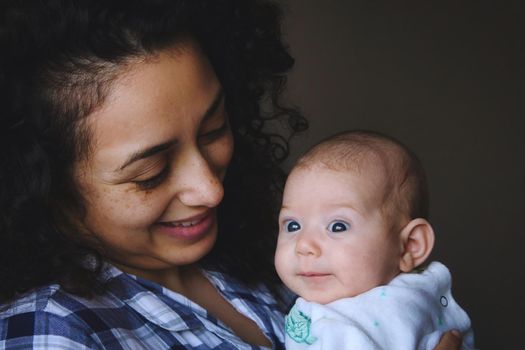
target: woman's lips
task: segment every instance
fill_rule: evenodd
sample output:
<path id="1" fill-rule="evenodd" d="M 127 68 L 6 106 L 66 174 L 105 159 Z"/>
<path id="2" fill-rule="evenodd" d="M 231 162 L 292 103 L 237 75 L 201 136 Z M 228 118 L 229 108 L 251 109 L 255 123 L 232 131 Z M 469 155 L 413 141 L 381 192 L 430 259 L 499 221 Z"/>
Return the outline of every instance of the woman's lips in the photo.
<path id="1" fill-rule="evenodd" d="M 210 211 L 195 217 L 176 221 L 158 223 L 157 226 L 161 232 L 178 239 L 191 241 L 192 240 L 198 240 L 207 234 L 213 226 L 215 221 L 215 211 L 210 210 Z"/>

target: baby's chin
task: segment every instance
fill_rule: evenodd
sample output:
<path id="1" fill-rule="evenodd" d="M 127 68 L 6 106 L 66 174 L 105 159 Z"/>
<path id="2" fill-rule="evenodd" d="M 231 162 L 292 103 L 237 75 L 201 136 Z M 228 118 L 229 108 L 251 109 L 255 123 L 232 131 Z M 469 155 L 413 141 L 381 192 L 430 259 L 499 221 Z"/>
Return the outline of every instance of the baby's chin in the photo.
<path id="1" fill-rule="evenodd" d="M 344 294 L 321 293 L 315 293 L 308 292 L 304 293 L 298 294 L 299 295 L 304 299 L 309 302 L 312 302 L 320 304 L 328 304 L 334 301 L 345 298 L 352 297 L 352 295 Z"/>

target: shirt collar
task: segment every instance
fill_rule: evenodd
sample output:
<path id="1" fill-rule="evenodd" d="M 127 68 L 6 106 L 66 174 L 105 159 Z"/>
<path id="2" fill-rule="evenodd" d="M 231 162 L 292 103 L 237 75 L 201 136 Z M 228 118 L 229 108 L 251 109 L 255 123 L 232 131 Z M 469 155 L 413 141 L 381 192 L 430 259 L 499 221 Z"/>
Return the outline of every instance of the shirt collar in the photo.
<path id="1" fill-rule="evenodd" d="M 169 331 L 182 331 L 202 327 L 202 323 L 194 316 L 196 314 L 206 318 L 206 311 L 198 305 L 187 298 L 179 294 L 169 290 L 155 283 L 124 272 L 112 265 L 106 263 L 102 275 L 103 279 L 107 284 L 108 289 L 115 297 L 121 301 L 151 322 Z"/>

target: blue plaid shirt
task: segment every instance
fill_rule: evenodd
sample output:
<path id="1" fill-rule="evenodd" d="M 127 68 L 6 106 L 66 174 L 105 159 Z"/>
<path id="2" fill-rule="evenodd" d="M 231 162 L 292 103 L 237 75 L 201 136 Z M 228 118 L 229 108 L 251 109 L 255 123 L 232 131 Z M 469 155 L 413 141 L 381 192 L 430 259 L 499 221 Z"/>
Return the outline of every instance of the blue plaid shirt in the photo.
<path id="1" fill-rule="evenodd" d="M 201 307 L 183 296 L 152 282 L 124 273 L 111 265 L 107 270 L 108 290 L 102 295 L 89 300 L 65 292 L 57 285 L 51 285 L 37 290 L 18 299 L 7 307 L 0 307 L 0 349 L 57 349 L 61 350 L 100 349 L 253 349 L 260 348 L 247 344 L 235 335 L 229 327 L 209 314 Z M 272 342 L 274 349 L 284 349 L 284 314 L 280 312 L 276 301 L 265 288 L 251 289 L 224 274 L 206 271 L 205 274 L 221 293 L 241 313 L 254 321 Z"/>

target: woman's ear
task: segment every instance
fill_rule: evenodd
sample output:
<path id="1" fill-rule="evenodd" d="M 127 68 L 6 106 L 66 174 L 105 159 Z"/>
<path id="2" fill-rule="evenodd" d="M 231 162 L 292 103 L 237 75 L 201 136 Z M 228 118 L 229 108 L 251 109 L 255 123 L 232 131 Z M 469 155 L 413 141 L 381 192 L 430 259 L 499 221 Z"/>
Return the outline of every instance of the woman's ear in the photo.
<path id="1" fill-rule="evenodd" d="M 421 218 L 417 218 L 410 221 L 401 231 L 400 235 L 402 246 L 402 253 L 399 265 L 400 270 L 404 272 L 409 272 L 424 262 L 431 252 L 433 248 L 435 239 L 432 227 L 427 220 Z"/>

